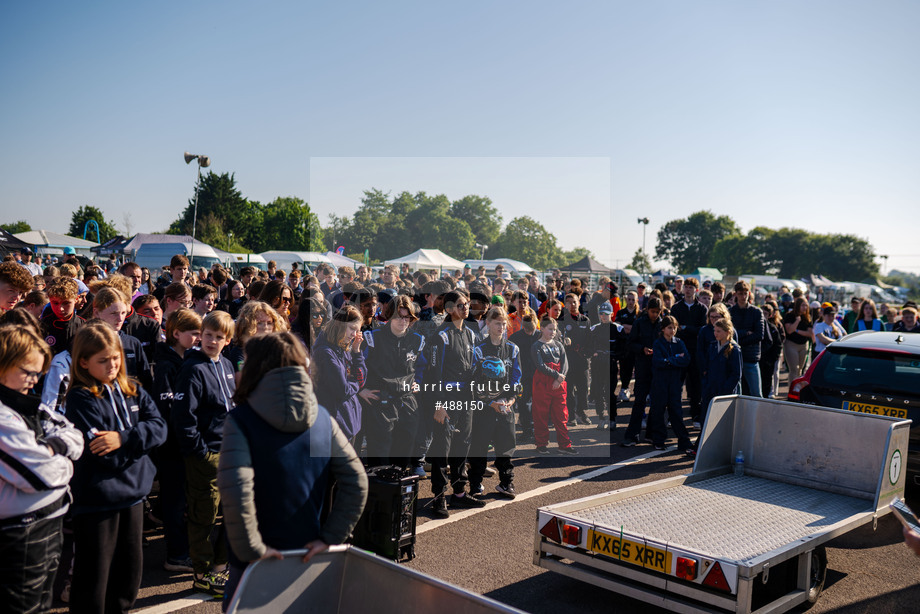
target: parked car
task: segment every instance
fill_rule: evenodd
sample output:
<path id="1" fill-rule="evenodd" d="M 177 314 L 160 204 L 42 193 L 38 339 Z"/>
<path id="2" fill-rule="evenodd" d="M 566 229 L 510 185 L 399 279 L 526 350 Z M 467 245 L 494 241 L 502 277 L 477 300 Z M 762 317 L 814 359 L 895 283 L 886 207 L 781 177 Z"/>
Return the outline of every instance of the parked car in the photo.
<path id="1" fill-rule="evenodd" d="M 863 331 L 851 334 L 830 345 L 817 357 L 804 375 L 791 383 L 788 400 L 866 413 L 912 419 L 907 456 L 907 483 L 920 484 L 920 334 Z"/>

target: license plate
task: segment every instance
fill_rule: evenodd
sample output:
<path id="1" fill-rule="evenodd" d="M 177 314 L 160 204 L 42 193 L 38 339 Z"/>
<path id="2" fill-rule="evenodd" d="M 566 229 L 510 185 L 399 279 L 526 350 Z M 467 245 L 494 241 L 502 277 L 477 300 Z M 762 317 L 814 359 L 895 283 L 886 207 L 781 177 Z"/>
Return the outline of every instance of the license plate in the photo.
<path id="1" fill-rule="evenodd" d="M 646 544 L 606 533 L 591 529 L 588 533 L 588 549 L 595 553 L 600 554 L 635 565 L 664 573 L 670 573 L 672 554 L 665 550 L 653 547 Z"/>
<path id="2" fill-rule="evenodd" d="M 844 401 L 841 409 L 857 412 L 906 419 L 908 414 L 907 409 L 889 407 L 871 404 L 848 401 Z"/>

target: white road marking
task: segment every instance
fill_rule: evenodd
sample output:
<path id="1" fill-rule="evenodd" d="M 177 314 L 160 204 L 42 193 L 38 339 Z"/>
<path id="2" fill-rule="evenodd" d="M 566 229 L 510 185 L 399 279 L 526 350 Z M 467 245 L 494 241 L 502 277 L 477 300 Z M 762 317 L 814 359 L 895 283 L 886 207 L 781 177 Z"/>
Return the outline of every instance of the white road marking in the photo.
<path id="1" fill-rule="evenodd" d="M 428 521 L 418 527 L 416 533 L 420 534 L 463 519 L 485 511 L 494 510 L 515 503 L 539 496 L 563 487 L 585 481 L 674 450 L 674 446 L 664 450 L 656 450 L 573 477 L 519 494 L 514 500 L 506 499 L 491 502 L 483 508 L 470 509 L 459 512 L 452 511 L 449 518 Z M 214 599 L 213 596 L 202 593 L 196 593 L 191 595 L 137 611 L 132 614 L 167 614 Z"/>
<path id="2" fill-rule="evenodd" d="M 167 614 L 211 600 L 216 597 L 203 593 L 196 593 L 185 597 L 140 610 L 134 611 L 134 614 Z"/>
<path id="3" fill-rule="evenodd" d="M 416 529 L 417 535 L 466 518 L 485 511 L 495 510 L 508 505 L 539 496 L 560 488 L 594 478 L 627 466 L 673 451 L 676 447 L 670 447 L 665 450 L 654 450 L 650 452 L 564 480 L 543 486 L 520 494 L 514 499 L 505 499 L 488 503 L 485 507 L 469 509 L 459 512 L 451 510 L 451 515 L 447 518 L 427 521 Z"/>

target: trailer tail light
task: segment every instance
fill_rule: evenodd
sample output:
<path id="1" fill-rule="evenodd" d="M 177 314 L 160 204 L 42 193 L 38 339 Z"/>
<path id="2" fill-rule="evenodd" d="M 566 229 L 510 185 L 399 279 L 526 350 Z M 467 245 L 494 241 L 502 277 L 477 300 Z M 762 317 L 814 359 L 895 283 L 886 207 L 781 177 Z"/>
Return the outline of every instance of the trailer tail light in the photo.
<path id="1" fill-rule="evenodd" d="M 568 545 L 577 546 L 581 543 L 581 528 L 577 526 L 568 524 L 564 524 L 562 534 L 562 542 Z"/>
<path id="2" fill-rule="evenodd" d="M 556 518 L 551 517 L 547 523 L 540 529 L 540 534 L 544 535 L 545 537 L 558 543 L 562 543 L 562 538 L 560 533 L 559 524 Z"/>
<path id="3" fill-rule="evenodd" d="M 723 591 L 728 592 L 732 592 L 726 578 L 722 570 L 719 562 L 715 562 L 715 563 L 703 581 L 703 585 Z"/>
<path id="4" fill-rule="evenodd" d="M 694 559 L 682 557 L 678 557 L 677 562 L 677 576 L 682 579 L 691 581 L 696 579 L 697 576 L 698 562 Z"/>

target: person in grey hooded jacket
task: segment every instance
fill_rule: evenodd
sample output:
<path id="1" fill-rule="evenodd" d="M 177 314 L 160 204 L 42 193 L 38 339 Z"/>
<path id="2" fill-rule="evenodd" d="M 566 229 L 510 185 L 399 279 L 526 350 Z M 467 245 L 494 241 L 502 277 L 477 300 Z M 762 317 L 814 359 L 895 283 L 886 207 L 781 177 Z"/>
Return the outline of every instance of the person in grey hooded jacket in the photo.
<path id="1" fill-rule="evenodd" d="M 360 517 L 367 498 L 368 482 L 362 463 L 337 423 L 317 401 L 307 369 L 307 357 L 302 343 L 289 333 L 274 333 L 254 336 L 245 344 L 247 358 L 234 399 L 237 404 L 225 422 L 217 481 L 223 504 L 225 526 L 231 549 L 229 578 L 225 588 L 224 606 L 228 605 L 246 565 L 257 560 L 271 557 L 280 558 L 279 550 L 307 548 L 306 561 L 332 544 L 339 544 L 347 539 Z M 336 496 L 325 522 L 320 519 L 328 487 L 333 479 L 336 485 Z"/>

